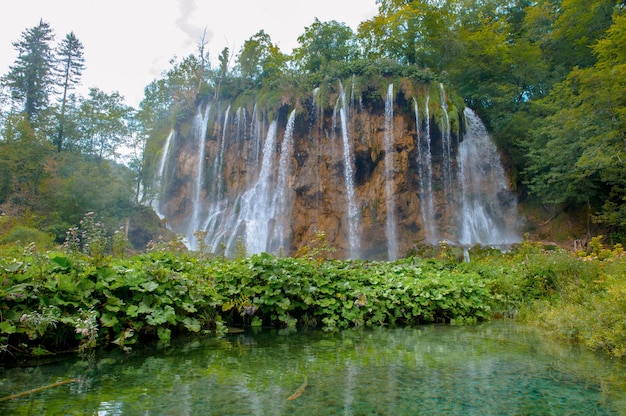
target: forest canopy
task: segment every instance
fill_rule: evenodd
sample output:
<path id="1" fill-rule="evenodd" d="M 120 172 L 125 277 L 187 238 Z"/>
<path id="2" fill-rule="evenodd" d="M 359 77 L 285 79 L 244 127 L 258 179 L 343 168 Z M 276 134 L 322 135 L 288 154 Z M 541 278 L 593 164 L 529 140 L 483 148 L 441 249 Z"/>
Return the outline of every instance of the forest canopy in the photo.
<path id="1" fill-rule="evenodd" d="M 521 201 L 545 207 L 552 212 L 585 212 L 589 222 L 617 241 L 626 240 L 626 21 L 626 2 L 611 0 L 480 0 L 378 0 L 378 13 L 354 30 L 340 22 L 314 20 L 298 37 L 298 46 L 289 53 L 283 52 L 264 30 L 254 33 L 237 52 L 224 48 L 212 66 L 204 38 L 199 40 L 197 53 L 170 62 L 171 67 L 145 88 L 145 96 L 137 109 L 127 106 L 118 92 L 108 93 L 93 87 L 85 98 L 74 93 L 85 67 L 82 44 L 72 32 L 55 44 L 53 29 L 43 20 L 13 43 L 19 57 L 0 81 L 0 210 L 60 239 L 62 229 L 75 224 L 86 211 L 100 211 L 118 226 L 149 196 L 141 190 L 149 188 L 150 166 L 169 128 L 192 114 L 199 102 L 217 99 L 264 99 L 311 90 L 326 81 L 355 75 L 366 82 L 373 79 L 406 77 L 445 83 L 483 118 L 508 163 L 507 167 Z M 117 157 L 122 149 L 132 149 L 124 165 Z"/>

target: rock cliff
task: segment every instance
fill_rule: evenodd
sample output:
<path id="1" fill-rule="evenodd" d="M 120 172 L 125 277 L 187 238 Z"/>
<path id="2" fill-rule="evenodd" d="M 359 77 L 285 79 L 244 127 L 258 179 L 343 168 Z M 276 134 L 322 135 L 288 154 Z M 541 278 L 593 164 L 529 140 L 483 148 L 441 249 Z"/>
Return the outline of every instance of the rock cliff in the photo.
<path id="1" fill-rule="evenodd" d="M 477 117 L 449 100 L 443 85 L 391 85 L 384 91 L 356 91 L 339 83 L 322 93 L 318 90 L 292 104 L 283 104 L 274 109 L 234 107 L 222 102 L 200 103 L 196 117 L 176 127 L 165 142 L 155 174 L 157 195 L 151 204 L 173 231 L 186 237 L 189 248 L 233 254 L 238 244 L 245 246 L 249 254 L 263 251 L 290 254 L 315 240 L 317 231 L 323 231 L 338 257 L 384 259 L 400 257 L 418 243 L 436 244 L 444 239 L 456 244 L 509 244 L 517 240 L 515 199 L 509 192 L 497 151 Z M 483 146 L 468 156 L 462 144 L 477 141 Z"/>

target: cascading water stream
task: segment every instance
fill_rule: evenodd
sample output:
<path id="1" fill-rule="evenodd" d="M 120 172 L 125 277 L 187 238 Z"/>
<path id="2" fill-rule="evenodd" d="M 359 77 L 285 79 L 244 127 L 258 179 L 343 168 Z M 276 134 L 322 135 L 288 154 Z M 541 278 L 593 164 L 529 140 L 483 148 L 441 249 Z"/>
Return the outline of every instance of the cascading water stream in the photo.
<path id="1" fill-rule="evenodd" d="M 344 167 L 344 182 L 346 187 L 347 201 L 348 207 L 347 214 L 349 250 L 349 258 L 355 259 L 359 257 L 360 253 L 360 231 L 354 185 L 354 179 L 353 160 L 347 120 L 348 116 L 346 111 L 347 107 L 345 92 L 340 81 L 340 98 L 341 100 L 340 115 L 342 134 Z"/>
<path id="2" fill-rule="evenodd" d="M 460 145 L 458 153 L 459 173 L 461 183 L 462 209 L 459 242 L 462 246 L 470 247 L 476 244 L 497 247 L 507 246 L 519 241 L 515 225 L 506 223 L 512 218 L 517 218 L 517 211 L 515 198 L 510 192 L 497 148 L 488 134 L 484 125 L 471 109 L 467 108 L 464 111 L 466 122 L 466 132 Z"/>
<path id="3" fill-rule="evenodd" d="M 271 232 L 271 222 L 272 218 L 271 213 L 270 196 L 274 164 L 274 151 L 277 135 L 277 122 L 273 120 L 269 127 L 266 139 L 263 148 L 261 167 L 258 180 L 252 188 L 245 192 L 241 199 L 241 218 L 245 225 L 245 242 L 247 250 L 251 253 L 260 253 L 267 250 L 268 245 Z"/>
<path id="4" fill-rule="evenodd" d="M 198 246 L 198 242 L 194 235 L 195 232 L 201 230 L 200 226 L 202 219 L 202 208 L 205 205 L 202 199 L 202 191 L 204 183 L 204 167 L 206 134 L 211 106 L 208 105 L 202 114 L 199 109 L 194 121 L 194 125 L 196 132 L 198 158 L 197 162 L 195 182 L 192 199 L 193 209 L 191 219 L 188 225 L 185 237 L 189 245 L 190 249 L 195 250 Z"/>
<path id="5" fill-rule="evenodd" d="M 444 86 L 440 82 L 440 95 L 441 107 L 443 114 L 443 119 L 441 123 L 442 154 L 442 168 L 445 195 L 452 195 L 452 163 L 451 159 L 452 143 L 450 122 L 448 113 L 448 109 Z"/>
<path id="6" fill-rule="evenodd" d="M 224 122 L 221 141 L 220 146 L 219 156 L 215 165 L 214 179 L 217 184 L 216 200 L 219 201 L 223 198 L 224 186 L 223 179 L 224 157 L 225 147 L 227 139 L 227 131 L 229 119 L 229 115 L 231 106 L 229 105 L 226 110 L 224 117 Z"/>
<path id="7" fill-rule="evenodd" d="M 250 131 L 252 143 L 252 148 L 248 159 L 254 166 L 258 165 L 261 152 L 261 135 L 262 137 L 260 122 L 258 118 L 257 111 L 257 106 L 255 103 L 253 110 L 251 118 L 251 122 Z M 249 174 L 247 178 L 249 180 L 253 178 Z"/>
<path id="8" fill-rule="evenodd" d="M 418 100 L 414 100 L 414 107 L 416 120 L 418 160 L 418 169 L 420 189 L 421 212 L 424 228 L 425 241 L 430 244 L 436 244 L 437 240 L 436 221 L 434 212 L 434 208 L 432 184 L 432 167 L 431 144 L 428 109 L 429 96 L 426 99 L 426 130 L 422 132 L 417 101 Z"/>
<path id="9" fill-rule="evenodd" d="M 287 242 L 287 230 L 289 226 L 291 216 L 289 206 L 290 194 L 287 179 L 290 167 L 291 156 L 293 152 L 292 140 L 295 121 L 296 110 L 292 110 L 289 117 L 281 146 L 279 163 L 278 178 L 274 194 L 274 198 L 270 207 L 274 218 L 275 226 L 272 240 L 276 241 L 276 246 L 269 248 L 273 250 L 285 249 Z"/>
<path id="10" fill-rule="evenodd" d="M 229 104 L 224 114 L 221 138 L 219 142 L 219 150 L 216 154 L 213 160 L 212 185 L 211 194 L 206 198 L 209 206 L 203 220 L 202 230 L 207 232 L 206 242 L 209 240 L 209 233 L 213 244 L 209 244 L 214 253 L 218 248 L 218 244 L 223 242 L 224 224 L 224 219 L 227 209 L 228 201 L 224 200 L 224 157 L 227 139 L 227 135 L 229 120 L 231 106 Z"/>
<path id="11" fill-rule="evenodd" d="M 221 252 L 225 255 L 233 254 L 240 238 L 244 240 L 246 229 L 246 222 L 249 216 L 251 191 L 243 192 L 238 195 L 225 195 L 222 187 L 222 198 L 212 203 L 212 209 L 206 219 L 207 245 L 213 253 Z M 247 185 L 247 189 L 253 189 L 258 179 L 258 167 L 260 163 L 258 159 L 261 155 L 260 147 L 262 130 L 255 104 L 251 117 L 249 129 L 243 126 L 245 115 L 245 110 L 237 111 L 237 114 L 244 114 L 238 117 L 237 124 L 237 141 L 242 143 L 246 141 L 243 135 L 245 131 L 250 131 L 249 150 L 246 160 L 246 170 L 245 179 L 241 182 Z M 223 127 L 222 132 L 223 144 L 217 154 L 215 164 L 219 164 L 218 157 L 224 158 L 227 135 L 227 130 Z M 224 119 L 226 125 L 228 119 L 227 114 Z M 217 180 L 223 180 L 219 176 Z"/>
<path id="12" fill-rule="evenodd" d="M 385 132 L 384 137 L 385 159 L 385 181 L 386 219 L 386 234 L 389 260 L 396 260 L 398 257 L 397 238 L 395 212 L 394 177 L 394 134 L 393 130 L 394 126 L 393 119 L 393 84 L 389 84 L 385 105 Z"/>
<path id="13" fill-rule="evenodd" d="M 161 197 L 165 190 L 164 188 L 166 184 L 165 175 L 167 163 L 170 159 L 170 150 L 175 137 L 175 131 L 172 129 L 166 139 L 159 162 L 156 175 L 155 176 L 155 182 L 158 192 L 151 200 L 151 205 L 161 220 L 166 217 L 161 210 Z"/>

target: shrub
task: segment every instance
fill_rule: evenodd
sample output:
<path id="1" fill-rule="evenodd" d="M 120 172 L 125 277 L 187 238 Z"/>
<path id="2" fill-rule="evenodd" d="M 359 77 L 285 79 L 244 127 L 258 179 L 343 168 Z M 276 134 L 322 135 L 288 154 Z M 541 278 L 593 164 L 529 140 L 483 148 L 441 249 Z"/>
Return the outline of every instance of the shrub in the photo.
<path id="1" fill-rule="evenodd" d="M 53 247 L 54 236 L 48 233 L 29 227 L 19 225 L 12 228 L 4 235 L 0 239 L 0 244 L 4 244 L 19 243 L 24 246 L 33 243 L 40 247 Z"/>

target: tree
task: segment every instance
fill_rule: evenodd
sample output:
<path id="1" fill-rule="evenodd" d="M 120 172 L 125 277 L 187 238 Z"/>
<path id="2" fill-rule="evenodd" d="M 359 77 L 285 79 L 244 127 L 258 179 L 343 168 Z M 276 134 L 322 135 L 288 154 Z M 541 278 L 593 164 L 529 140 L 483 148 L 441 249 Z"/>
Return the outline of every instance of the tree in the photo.
<path id="1" fill-rule="evenodd" d="M 626 40 L 626 15 L 616 8 L 611 27 L 593 49 L 597 62 L 592 68 L 575 68 L 563 82 L 556 85 L 548 97 L 535 104 L 535 111 L 540 115 L 528 146 L 529 163 L 526 172 L 530 190 L 544 202 L 581 204 L 588 205 L 596 212 L 594 218 L 597 222 L 626 231 Z"/>
<path id="2" fill-rule="evenodd" d="M 230 61 L 230 51 L 228 47 L 225 47 L 222 51 L 218 57 L 218 60 L 220 64 L 216 74 L 216 81 L 215 98 L 219 97 L 219 94 L 222 82 L 224 81 L 227 75 Z"/>
<path id="3" fill-rule="evenodd" d="M 13 44 L 18 53 L 17 61 L 10 68 L 9 72 L 3 80 L 11 91 L 13 100 L 23 103 L 23 110 L 28 121 L 33 122 L 41 111 L 47 106 L 54 81 L 54 54 L 50 44 L 54 38 L 54 34 L 48 23 L 41 20 L 38 25 L 23 32 L 21 38 Z"/>
<path id="4" fill-rule="evenodd" d="M 458 53 L 461 46 L 456 38 L 455 31 L 458 24 L 457 16 L 458 12 L 454 2 L 436 2 L 425 0 L 408 1 L 404 0 L 379 0 L 379 14 L 370 20 L 361 23 L 358 30 L 358 39 L 364 51 L 364 55 L 369 58 L 391 58 L 402 64 L 415 65 L 426 67 L 439 71 L 446 69 L 447 63 Z"/>
<path id="5" fill-rule="evenodd" d="M 355 37 L 352 29 L 344 24 L 336 21 L 321 22 L 316 17 L 314 23 L 310 26 L 305 28 L 305 32 L 297 38 L 300 46 L 293 51 L 293 57 L 297 66 L 302 70 L 310 72 L 316 72 L 325 66 L 333 62 L 348 62 L 357 57 L 358 51 L 355 41 Z"/>
<path id="6" fill-rule="evenodd" d="M 277 45 L 273 44 L 269 35 L 262 30 L 253 35 L 250 39 L 245 41 L 237 58 L 238 68 L 242 77 L 247 81 L 258 86 L 263 78 L 273 77 L 286 69 L 287 58 L 280 50 Z"/>
<path id="7" fill-rule="evenodd" d="M 203 85 L 207 84 L 205 67 L 203 67 L 202 61 L 197 56 L 190 54 L 178 63 L 175 58 L 169 61 L 173 68 L 164 74 L 165 78 L 164 85 L 156 84 L 152 84 L 148 87 L 165 87 L 172 101 L 172 112 L 182 117 L 192 113 L 196 106 L 196 102 Z M 164 93 L 161 90 L 159 94 Z"/>
<path id="8" fill-rule="evenodd" d="M 98 160 L 116 156 L 117 152 L 129 135 L 129 121 L 132 115 L 132 109 L 123 103 L 123 97 L 117 92 L 108 94 L 96 88 L 90 88 L 89 97 L 81 102 L 80 109 L 80 129 L 83 138 L 82 149 L 87 155 L 95 155 Z"/>
<path id="9" fill-rule="evenodd" d="M 556 64 L 570 70 L 576 66 L 583 67 L 588 67 L 594 64 L 595 58 L 592 47 L 595 42 L 602 37 L 611 24 L 611 19 L 614 7 L 618 3 L 614 0 L 562 0 L 557 17 L 554 23 L 547 47 Z"/>
<path id="10" fill-rule="evenodd" d="M 25 113 L 12 114 L 7 117 L 2 134 L 4 140 L 0 141 L 0 174 L 2 178 L 3 185 L 0 189 L 0 202 L 5 202 L 10 196 L 10 202 L 18 207 L 35 206 L 38 202 L 39 187 L 42 180 L 48 173 L 46 160 L 50 152 L 50 143 L 37 132 L 27 118 Z"/>
<path id="11" fill-rule="evenodd" d="M 64 139 L 65 117 L 68 94 L 75 86 L 79 84 L 84 66 L 83 45 L 75 36 L 71 31 L 63 40 L 60 45 L 57 52 L 58 69 L 59 73 L 59 85 L 62 91 L 62 96 L 60 106 L 58 134 L 56 141 L 57 151 L 61 152 Z"/>

